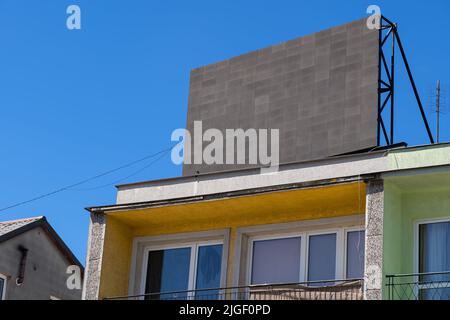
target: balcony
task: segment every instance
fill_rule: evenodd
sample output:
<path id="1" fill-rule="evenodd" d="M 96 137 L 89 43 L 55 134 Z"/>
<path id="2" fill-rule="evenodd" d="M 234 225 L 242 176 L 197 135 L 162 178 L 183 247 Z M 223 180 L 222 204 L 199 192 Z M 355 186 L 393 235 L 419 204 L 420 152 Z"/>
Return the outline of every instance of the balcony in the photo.
<path id="1" fill-rule="evenodd" d="M 450 300 L 450 271 L 446 272 L 422 273 L 397 275 L 387 275 L 387 280 L 388 300 Z"/>
<path id="2" fill-rule="evenodd" d="M 107 300 L 248 300 L 252 301 L 267 300 L 363 300 L 363 280 L 358 279 L 352 280 L 341 280 L 321 281 L 286 284 L 254 285 L 248 286 L 211 289 L 180 291 L 152 293 L 140 295 L 104 298 Z"/>

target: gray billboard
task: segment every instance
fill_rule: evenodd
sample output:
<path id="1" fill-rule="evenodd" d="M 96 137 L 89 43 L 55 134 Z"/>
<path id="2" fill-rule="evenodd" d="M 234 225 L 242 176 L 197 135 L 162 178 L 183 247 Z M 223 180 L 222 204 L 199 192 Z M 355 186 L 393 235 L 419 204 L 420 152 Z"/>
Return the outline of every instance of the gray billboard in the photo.
<path id="1" fill-rule="evenodd" d="M 378 71 L 379 67 L 379 30 L 369 30 L 366 25 L 367 20 L 363 19 L 242 55 L 220 62 L 191 70 L 187 127 L 192 134 L 194 122 L 201 119 L 204 131 L 210 128 L 217 128 L 225 133 L 225 129 L 279 129 L 280 164 L 319 159 L 373 147 L 377 144 Z M 246 164 L 237 165 L 217 164 L 208 165 L 204 164 L 183 164 L 183 175 L 240 169 L 255 166 Z"/>

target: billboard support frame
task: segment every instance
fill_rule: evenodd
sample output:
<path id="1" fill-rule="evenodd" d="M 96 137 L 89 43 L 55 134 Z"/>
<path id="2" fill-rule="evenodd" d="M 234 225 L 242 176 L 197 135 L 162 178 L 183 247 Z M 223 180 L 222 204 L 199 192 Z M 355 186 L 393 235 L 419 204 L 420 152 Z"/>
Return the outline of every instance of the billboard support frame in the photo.
<path id="1" fill-rule="evenodd" d="M 423 122 L 425 126 L 430 143 L 435 143 L 417 88 L 398 32 L 397 24 L 393 23 L 388 19 L 381 15 L 379 31 L 379 58 L 378 108 L 377 133 L 377 145 L 381 146 L 381 137 L 382 135 L 387 146 L 395 144 L 394 136 L 395 94 L 395 53 L 397 45 L 401 54 L 401 57 L 406 69 Z M 390 66 L 386 60 L 387 53 L 385 54 L 387 39 L 391 39 Z M 387 106 L 389 109 L 389 117 L 384 115 Z M 386 121 L 389 121 L 389 134 L 386 128 Z"/>

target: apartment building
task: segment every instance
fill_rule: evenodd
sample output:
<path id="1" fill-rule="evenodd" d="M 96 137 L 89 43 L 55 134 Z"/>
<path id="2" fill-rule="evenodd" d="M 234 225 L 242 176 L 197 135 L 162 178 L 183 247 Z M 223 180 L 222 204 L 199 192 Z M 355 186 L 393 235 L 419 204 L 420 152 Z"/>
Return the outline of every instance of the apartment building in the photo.
<path id="1" fill-rule="evenodd" d="M 447 274 L 449 270 L 450 238 L 450 144 L 386 150 L 284 166 L 276 173 L 265 176 L 251 170 L 145 182 L 119 186 L 116 205 L 89 208 L 91 221 L 85 299 L 99 299 L 116 297 L 155 298 L 173 299 L 186 297 L 209 298 L 339 299 L 424 298 L 448 298 Z M 431 284 L 423 288 L 419 285 L 425 276 Z"/>
<path id="2" fill-rule="evenodd" d="M 279 129 L 279 169 L 271 172 L 261 171 L 261 165 L 192 163 L 183 165 L 183 176 L 167 179 L 134 183 L 117 186 L 117 203 L 87 208 L 91 218 L 83 299 L 224 299 L 275 300 L 336 299 L 350 300 L 375 299 L 449 299 L 448 278 L 450 267 L 450 144 L 437 144 L 409 147 L 405 144 L 394 144 L 393 133 L 389 136 L 381 115 L 386 106 L 382 94 L 389 91 L 381 77 L 384 36 L 381 30 L 370 30 L 364 19 L 197 69 L 192 70 L 186 129 L 192 129 L 195 121 L 202 121 L 204 129 L 255 128 Z M 396 34 L 396 25 L 390 24 L 391 34 Z M 383 147 L 379 140 L 384 136 L 387 143 Z"/>

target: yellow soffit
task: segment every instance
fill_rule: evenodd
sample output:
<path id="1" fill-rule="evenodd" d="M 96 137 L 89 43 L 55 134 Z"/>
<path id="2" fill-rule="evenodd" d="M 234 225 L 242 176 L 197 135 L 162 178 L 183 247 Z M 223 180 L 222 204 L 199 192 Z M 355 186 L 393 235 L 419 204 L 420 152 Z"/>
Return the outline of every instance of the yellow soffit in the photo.
<path id="1" fill-rule="evenodd" d="M 202 224 L 205 229 L 217 227 L 225 225 L 230 227 L 255 224 L 284 222 L 300 220 L 313 219 L 359 214 L 365 211 L 365 185 L 362 181 L 325 186 L 274 192 L 237 196 L 230 198 L 225 198 L 184 203 L 172 204 L 156 207 L 119 211 L 107 212 L 108 217 L 113 217 L 132 228 L 147 228 L 160 229 L 170 226 Z"/>

